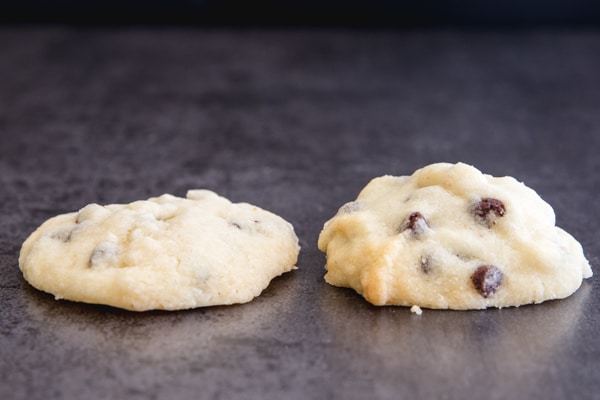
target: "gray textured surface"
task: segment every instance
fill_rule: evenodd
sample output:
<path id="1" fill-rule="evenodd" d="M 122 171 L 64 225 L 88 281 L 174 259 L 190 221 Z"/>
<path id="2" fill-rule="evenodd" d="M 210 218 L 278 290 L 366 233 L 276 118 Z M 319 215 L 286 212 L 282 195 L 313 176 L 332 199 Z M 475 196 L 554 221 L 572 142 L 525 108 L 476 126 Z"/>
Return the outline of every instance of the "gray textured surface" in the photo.
<path id="1" fill-rule="evenodd" d="M 95 30 L 2 28 L 0 40 L 0 399 L 98 398 L 339 399 L 370 398 L 600 399 L 600 302 L 597 276 L 591 279 L 570 299 L 514 309 L 462 312 L 427 310 L 419 317 L 402 308 L 375 308 L 351 291 L 328 286 L 323 280 L 325 257 L 315 248 L 321 225 L 374 176 L 407 174 L 427 163 L 464 161 L 494 175 L 512 175 L 532 186 L 556 209 L 558 223 L 581 241 L 596 273 L 600 254 L 598 223 L 600 124 L 600 33 L 538 32 L 500 33 L 323 31 Z M 35 227 L 54 214 L 75 210 L 90 202 L 126 202 L 167 192 L 182 196 L 188 188 L 210 188 L 236 201 L 247 201 L 278 213 L 294 224 L 303 246 L 297 270 L 275 280 L 262 296 L 245 305 L 178 312 L 132 313 L 109 308 L 54 300 L 22 280 L 17 261 L 20 244 Z"/>

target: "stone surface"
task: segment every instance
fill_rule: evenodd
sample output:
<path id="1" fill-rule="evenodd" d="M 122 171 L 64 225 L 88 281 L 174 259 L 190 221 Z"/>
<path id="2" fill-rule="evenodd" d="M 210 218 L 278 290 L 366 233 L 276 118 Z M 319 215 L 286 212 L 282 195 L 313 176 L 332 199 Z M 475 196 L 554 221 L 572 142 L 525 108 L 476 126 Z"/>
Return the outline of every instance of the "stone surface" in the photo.
<path id="1" fill-rule="evenodd" d="M 0 372 L 0 399 L 107 398 L 321 399 L 538 398 L 597 398 L 600 391 L 600 320 L 598 287 L 600 158 L 600 35 L 592 32 L 426 32 L 266 30 L 15 28 L 0 28 Z M 469 163 L 492 175 L 512 175 L 528 184 L 555 208 L 558 224 L 580 240 L 596 274 L 569 299 L 511 309 L 465 312 L 425 310 L 419 317 L 407 308 L 373 307 L 351 291 L 332 287 L 323 281 L 325 259 L 315 246 L 322 224 L 374 176 L 408 174 L 419 167 L 438 161 Z M 35 227 L 55 214 L 78 209 L 90 202 L 110 203 L 130 201 L 164 193 L 183 195 L 190 188 L 209 188 L 235 201 L 248 201 L 281 215 L 294 224 L 302 246 L 297 270 L 274 281 L 261 297 L 245 305 L 178 312 L 132 313 L 104 307 L 59 301 L 30 287 L 22 278 L 17 265 L 20 244 Z"/>

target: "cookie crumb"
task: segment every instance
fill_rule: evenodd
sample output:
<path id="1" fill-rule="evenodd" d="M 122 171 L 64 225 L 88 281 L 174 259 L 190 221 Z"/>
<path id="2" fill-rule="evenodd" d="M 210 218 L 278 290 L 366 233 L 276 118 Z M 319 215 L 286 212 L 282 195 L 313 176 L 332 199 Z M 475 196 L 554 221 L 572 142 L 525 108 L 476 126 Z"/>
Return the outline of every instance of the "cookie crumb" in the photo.
<path id="1" fill-rule="evenodd" d="M 417 315 L 422 315 L 423 312 L 421 308 L 417 305 L 413 305 L 410 309 L 411 313 L 413 313 Z"/>

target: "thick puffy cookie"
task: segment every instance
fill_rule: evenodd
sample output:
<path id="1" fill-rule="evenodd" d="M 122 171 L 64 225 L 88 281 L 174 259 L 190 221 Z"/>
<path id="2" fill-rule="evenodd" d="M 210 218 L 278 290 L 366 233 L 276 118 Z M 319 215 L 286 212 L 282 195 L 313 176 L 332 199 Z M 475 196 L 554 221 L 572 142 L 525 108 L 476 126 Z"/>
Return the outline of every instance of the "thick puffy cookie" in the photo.
<path id="1" fill-rule="evenodd" d="M 294 268 L 299 252 L 298 239 L 291 225 L 279 216 L 246 203 L 234 203 L 208 190 L 193 190 L 188 192 L 186 198 L 180 198 L 167 194 L 147 200 L 103 206 L 91 204 L 77 212 L 57 216 L 43 223 L 23 244 L 19 259 L 19 265 L 27 281 L 36 288 L 52 294 L 57 298 L 90 303 L 103 304 L 135 311 L 155 309 L 172 310 L 247 302 L 260 294 L 273 278 Z"/>
<path id="2" fill-rule="evenodd" d="M 570 235 L 555 225 L 554 211 L 536 192 L 511 177 L 491 177 L 468 165 L 439 163 L 418 170 L 411 176 L 374 178 L 361 192 L 356 200 L 342 206 L 336 215 L 326 223 L 319 237 L 318 247 L 327 254 L 325 281 L 336 286 L 353 288 L 374 305 L 400 305 L 444 309 L 479 309 L 520 305 L 567 297 L 579 288 L 583 279 L 592 276 L 592 271 L 579 243 Z"/>

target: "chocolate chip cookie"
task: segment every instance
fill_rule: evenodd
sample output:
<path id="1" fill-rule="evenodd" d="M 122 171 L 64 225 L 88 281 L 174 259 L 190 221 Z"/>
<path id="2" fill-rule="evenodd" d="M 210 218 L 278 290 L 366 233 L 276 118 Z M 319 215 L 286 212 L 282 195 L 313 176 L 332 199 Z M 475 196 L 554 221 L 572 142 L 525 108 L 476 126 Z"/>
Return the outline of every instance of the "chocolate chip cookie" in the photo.
<path id="1" fill-rule="evenodd" d="M 192 190 L 187 193 L 187 199 L 166 194 L 158 197 L 126 204 L 99 205 L 90 203 L 79 211 L 57 216 L 43 223 L 23 244 L 19 259 L 19 265 L 27 281 L 40 290 L 54 294 L 56 298 L 91 303 L 103 304 L 135 311 L 155 309 L 172 310 L 247 302 L 260 294 L 273 278 L 294 268 L 299 252 L 298 239 L 291 224 L 274 214 L 247 203 L 233 203 L 209 190 Z"/>
<path id="2" fill-rule="evenodd" d="M 325 224 L 317 245 L 327 256 L 325 280 L 332 285 L 353 288 L 372 304 L 415 306 L 440 309 L 479 309 L 520 305 L 567 297 L 579 288 L 583 279 L 592 276 L 592 271 L 579 243 L 569 234 L 555 225 L 555 212 L 535 191 L 511 177 L 493 177 L 463 163 L 453 164 L 437 163 L 418 170 L 411 176 L 385 176 L 373 179 L 361 192 L 356 200 L 341 207 L 337 214 Z"/>

